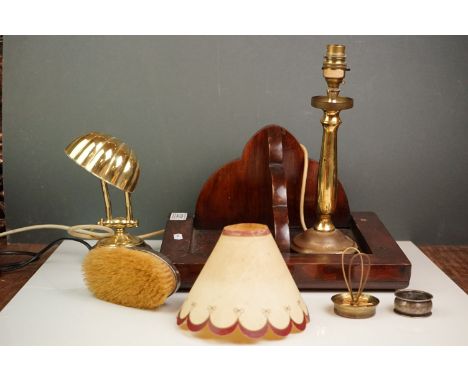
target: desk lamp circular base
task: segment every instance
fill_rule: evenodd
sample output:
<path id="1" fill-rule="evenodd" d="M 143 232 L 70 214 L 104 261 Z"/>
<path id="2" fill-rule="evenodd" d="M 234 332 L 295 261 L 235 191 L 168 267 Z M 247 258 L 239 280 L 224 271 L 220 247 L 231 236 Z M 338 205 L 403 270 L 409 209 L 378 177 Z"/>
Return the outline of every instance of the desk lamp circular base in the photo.
<path id="1" fill-rule="evenodd" d="M 146 245 L 142 239 L 138 237 L 132 235 L 124 231 L 118 232 L 117 231 L 115 235 L 102 239 L 97 242 L 96 247 L 125 247 L 129 248 L 133 247 L 144 246 Z"/>
<path id="2" fill-rule="evenodd" d="M 353 240 L 338 229 L 330 232 L 324 232 L 313 229 L 315 228 L 311 228 L 295 236 L 292 241 L 291 246 L 296 252 L 303 254 L 338 254 L 349 247 L 356 247 L 357 245 Z"/>

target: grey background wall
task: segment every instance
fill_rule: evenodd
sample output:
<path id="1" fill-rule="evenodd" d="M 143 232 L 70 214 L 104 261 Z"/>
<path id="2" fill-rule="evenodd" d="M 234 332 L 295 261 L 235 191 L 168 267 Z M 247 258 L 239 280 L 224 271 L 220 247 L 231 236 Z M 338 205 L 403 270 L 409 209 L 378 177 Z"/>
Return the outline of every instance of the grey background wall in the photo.
<path id="1" fill-rule="evenodd" d="M 134 198 L 134 208 L 142 226 L 137 232 L 145 232 L 164 226 L 167 214 L 172 211 L 193 211 L 198 192 L 206 178 L 222 164 L 240 155 L 244 143 L 262 126 L 273 122 L 284 126 L 309 148 L 311 157 L 318 159 L 321 139 L 320 112 L 310 107 L 310 96 L 324 94 L 325 86 L 320 69 L 326 43 L 347 44 L 350 71 L 342 93 L 355 99 L 355 108 L 342 113 L 343 124 L 339 134 L 339 176 L 345 186 L 352 210 L 372 210 L 379 215 L 396 239 L 427 243 L 468 243 L 468 70 L 468 37 L 462 37 L 285 36 L 179 37 L 47 37 L 5 36 L 4 48 L 4 140 L 6 211 L 8 228 L 50 222 L 67 224 L 94 223 L 104 214 L 98 180 L 77 166 L 64 155 L 63 148 L 75 137 L 92 130 L 113 134 L 130 144 L 138 154 L 143 170 Z M 57 232 L 36 232 L 10 238 L 17 241 L 42 241 L 57 237 Z M 122 193 L 113 192 L 115 207 L 123 205 Z"/>

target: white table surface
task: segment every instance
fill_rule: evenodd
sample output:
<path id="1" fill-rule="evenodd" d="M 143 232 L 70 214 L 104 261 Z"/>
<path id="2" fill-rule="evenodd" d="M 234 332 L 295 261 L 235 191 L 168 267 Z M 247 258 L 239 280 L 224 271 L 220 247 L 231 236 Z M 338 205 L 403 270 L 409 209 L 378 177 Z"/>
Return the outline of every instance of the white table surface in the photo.
<path id="1" fill-rule="evenodd" d="M 87 250 L 80 243 L 64 242 L 0 313 L 0 345 L 187 345 L 226 344 L 224 340 L 203 340 L 193 333 L 180 329 L 176 324 L 176 314 L 187 293 L 178 293 L 172 296 L 163 307 L 153 311 L 142 310 L 119 306 L 96 299 L 89 293 L 82 280 L 81 262 Z M 304 332 L 290 335 L 279 341 L 258 341 L 262 345 L 468 345 L 468 296 L 411 242 L 404 241 L 398 243 L 413 264 L 410 288 L 426 290 L 434 295 L 433 316 L 425 318 L 411 318 L 398 315 L 393 312 L 393 292 L 378 292 L 372 293 L 381 300 L 374 318 L 360 320 L 345 319 L 335 315 L 330 298 L 335 292 L 302 292 L 309 310 L 311 321 Z M 160 241 L 148 241 L 155 248 L 160 246 Z"/>

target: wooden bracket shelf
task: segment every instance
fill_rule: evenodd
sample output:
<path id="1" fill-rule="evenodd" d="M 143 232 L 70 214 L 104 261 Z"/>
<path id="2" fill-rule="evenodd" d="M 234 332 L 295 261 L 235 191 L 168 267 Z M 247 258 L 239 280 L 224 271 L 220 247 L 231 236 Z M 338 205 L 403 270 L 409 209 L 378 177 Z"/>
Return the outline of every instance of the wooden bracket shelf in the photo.
<path id="1" fill-rule="evenodd" d="M 189 216 L 184 220 L 168 220 L 160 252 L 170 258 L 181 273 L 181 289 L 190 289 L 213 248 L 224 226 L 244 222 L 254 222 L 268 225 L 299 288 L 303 290 L 326 289 L 346 289 L 342 274 L 340 255 L 296 254 L 290 247 L 291 238 L 300 232 L 299 201 L 304 159 L 303 152 L 298 141 L 285 129 L 276 125 L 270 125 L 257 132 L 246 144 L 241 158 L 228 163 L 216 172 L 205 182 L 199 195 L 194 216 Z M 334 221 L 335 225 L 354 238 L 361 250 L 369 254 L 372 265 L 366 289 L 381 290 L 395 290 L 408 286 L 411 274 L 411 264 L 376 214 L 369 212 L 350 212 L 343 186 L 339 182 L 337 196 L 337 205 Z M 309 159 L 304 208 L 307 226 L 311 226 L 315 220 L 318 162 Z M 352 272 L 359 272 L 356 264 Z"/>
<path id="2" fill-rule="evenodd" d="M 408 287 L 411 271 L 411 264 L 379 219 L 376 214 L 369 212 L 354 212 L 352 216 L 352 227 L 345 231 L 355 239 L 362 250 L 370 254 L 372 268 L 367 285 L 367 289 L 380 290 L 393 290 Z M 168 221 L 161 248 L 161 252 L 170 258 L 178 269 L 181 275 L 181 290 L 190 289 L 197 277 L 218 239 L 222 230 L 199 230 L 194 228 L 194 220 L 190 215 L 185 221 Z M 282 252 L 287 265 L 300 290 L 329 289 L 346 289 L 342 276 L 340 255 L 305 255 L 292 252 Z M 183 235 L 181 240 L 173 240 L 176 234 Z M 291 237 L 300 231 L 291 231 Z M 352 272 L 359 271 L 356 265 Z"/>

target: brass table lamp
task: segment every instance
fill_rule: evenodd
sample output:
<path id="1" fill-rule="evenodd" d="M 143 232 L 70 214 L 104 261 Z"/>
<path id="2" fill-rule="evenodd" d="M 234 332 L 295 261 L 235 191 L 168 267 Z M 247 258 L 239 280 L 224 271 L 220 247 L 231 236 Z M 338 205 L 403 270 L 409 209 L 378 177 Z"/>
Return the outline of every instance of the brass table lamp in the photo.
<path id="1" fill-rule="evenodd" d="M 153 308 L 163 303 L 169 295 L 176 291 L 180 282 L 179 273 L 169 260 L 161 254 L 156 252 L 139 237 L 127 233 L 126 228 L 138 227 L 138 222 L 133 216 L 131 201 L 131 194 L 134 190 L 138 181 L 140 173 L 139 163 L 134 153 L 126 144 L 114 137 L 102 133 L 92 132 L 73 140 L 65 149 L 66 154 L 79 165 L 100 179 L 105 206 L 106 218 L 100 220 L 99 224 L 113 229 L 115 234 L 99 240 L 96 245 L 88 254 L 84 260 L 83 267 L 86 282 L 89 288 L 98 298 L 123 305 L 142 308 Z M 113 217 L 110 197 L 107 184 L 110 184 L 125 192 L 126 217 Z"/>
<path id="2" fill-rule="evenodd" d="M 345 73 L 349 70 L 346 63 L 345 46 L 332 44 L 327 46 L 327 52 L 323 62 L 323 75 L 327 83 L 327 95 L 312 97 L 312 106 L 323 110 L 323 116 L 321 120 L 323 131 L 322 145 L 318 171 L 317 210 L 317 220 L 312 228 L 310 228 L 294 237 L 291 246 L 296 252 L 308 254 L 334 254 L 341 253 L 345 248 L 357 246 L 355 242 L 334 226 L 332 217 L 336 207 L 337 195 L 337 132 L 341 122 L 339 114 L 343 110 L 353 108 L 353 98 L 339 96 L 340 86 L 345 77 Z"/>

